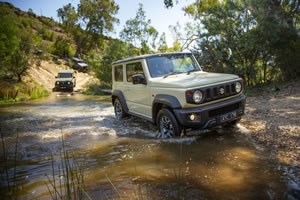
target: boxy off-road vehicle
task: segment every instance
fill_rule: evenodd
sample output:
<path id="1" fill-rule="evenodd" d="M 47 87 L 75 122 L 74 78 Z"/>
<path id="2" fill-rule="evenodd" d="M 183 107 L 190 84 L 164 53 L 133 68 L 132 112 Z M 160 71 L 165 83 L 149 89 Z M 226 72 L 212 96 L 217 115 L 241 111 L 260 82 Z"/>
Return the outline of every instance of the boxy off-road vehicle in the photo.
<path id="1" fill-rule="evenodd" d="M 192 53 L 166 53 L 140 56 L 117 61 L 113 63 L 112 70 L 113 91 L 112 92 L 112 103 L 114 107 L 116 117 L 119 121 L 127 115 L 133 115 L 147 120 L 157 125 L 159 132 L 158 137 L 167 138 L 180 135 L 182 131 L 189 128 L 200 129 L 210 128 L 218 125 L 235 124 L 240 120 L 244 113 L 245 105 L 245 97 L 242 93 L 243 89 L 242 79 L 235 75 L 219 73 L 209 73 L 203 71 Z"/>
<path id="2" fill-rule="evenodd" d="M 63 90 L 67 90 L 72 92 L 74 87 L 76 86 L 76 79 L 74 75 L 72 74 L 74 74 L 73 70 L 61 70 L 60 72 L 59 70 L 58 76 L 54 77 L 56 78 L 54 91 Z"/>

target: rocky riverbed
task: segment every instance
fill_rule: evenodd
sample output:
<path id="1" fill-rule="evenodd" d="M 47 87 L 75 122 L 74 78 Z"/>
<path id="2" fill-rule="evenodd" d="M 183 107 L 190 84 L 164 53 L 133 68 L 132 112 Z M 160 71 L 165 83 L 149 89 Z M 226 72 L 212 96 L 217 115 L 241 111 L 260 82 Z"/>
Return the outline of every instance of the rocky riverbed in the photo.
<path id="1" fill-rule="evenodd" d="M 251 137 L 263 148 L 269 149 L 274 154 L 275 158 L 285 163 L 300 166 L 300 80 L 288 84 L 277 87 L 281 90 L 277 91 L 271 89 L 256 96 L 247 98 L 246 113 L 241 122 L 241 124 L 250 130 Z"/>

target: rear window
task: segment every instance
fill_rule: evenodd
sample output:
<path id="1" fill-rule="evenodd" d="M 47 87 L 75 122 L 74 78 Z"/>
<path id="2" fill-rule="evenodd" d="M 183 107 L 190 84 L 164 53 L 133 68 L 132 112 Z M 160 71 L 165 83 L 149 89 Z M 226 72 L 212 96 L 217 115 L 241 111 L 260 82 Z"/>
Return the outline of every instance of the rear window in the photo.
<path id="1" fill-rule="evenodd" d="M 114 69 L 114 75 L 115 81 L 119 82 L 123 82 L 123 66 L 121 65 L 117 65 L 119 66 L 115 66 Z"/>
<path id="2" fill-rule="evenodd" d="M 137 62 L 135 63 L 131 63 L 126 65 L 127 83 L 128 82 L 132 82 L 132 76 L 138 74 L 140 74 L 144 76 L 145 77 L 143 70 L 143 68 L 141 62 Z"/>

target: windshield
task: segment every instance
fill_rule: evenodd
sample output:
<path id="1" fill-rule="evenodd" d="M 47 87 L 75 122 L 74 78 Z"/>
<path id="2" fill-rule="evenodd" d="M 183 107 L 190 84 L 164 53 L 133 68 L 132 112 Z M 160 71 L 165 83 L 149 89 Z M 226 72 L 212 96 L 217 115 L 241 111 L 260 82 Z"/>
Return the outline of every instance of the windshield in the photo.
<path id="1" fill-rule="evenodd" d="M 152 78 L 165 76 L 171 74 L 184 73 L 194 71 L 200 71 L 199 67 L 194 60 L 191 54 L 175 54 L 171 55 L 168 55 L 156 56 L 148 58 L 147 57 L 147 61 L 150 73 Z"/>
<path id="2" fill-rule="evenodd" d="M 72 78 L 72 73 L 59 73 L 58 76 L 58 78 Z"/>

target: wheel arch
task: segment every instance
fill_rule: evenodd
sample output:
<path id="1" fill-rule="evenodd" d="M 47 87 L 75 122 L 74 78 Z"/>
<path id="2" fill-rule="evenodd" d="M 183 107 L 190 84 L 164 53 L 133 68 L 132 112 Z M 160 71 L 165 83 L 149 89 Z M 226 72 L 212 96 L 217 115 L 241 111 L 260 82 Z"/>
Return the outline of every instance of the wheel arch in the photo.
<path id="1" fill-rule="evenodd" d="M 159 111 L 163 108 L 168 108 L 172 113 L 172 109 L 180 109 L 181 107 L 181 105 L 177 98 L 174 96 L 162 94 L 157 94 L 159 95 L 156 95 L 153 101 L 152 106 L 152 119 L 155 125 L 156 123 L 156 119 Z"/>
<path id="2" fill-rule="evenodd" d="M 129 110 L 128 109 L 126 101 L 124 96 L 122 92 L 123 91 L 118 90 L 114 90 L 112 93 L 112 104 L 113 106 L 116 98 L 118 98 L 119 99 L 121 104 L 122 104 L 122 108 L 123 107 L 125 112 L 128 113 Z"/>

